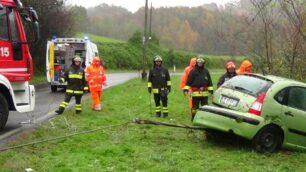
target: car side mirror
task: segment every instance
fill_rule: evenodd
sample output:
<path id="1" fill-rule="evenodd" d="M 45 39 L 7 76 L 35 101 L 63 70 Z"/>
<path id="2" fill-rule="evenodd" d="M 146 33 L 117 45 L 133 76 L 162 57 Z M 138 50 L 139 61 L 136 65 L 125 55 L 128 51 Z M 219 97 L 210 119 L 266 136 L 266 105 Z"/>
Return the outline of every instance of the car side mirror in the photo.
<path id="1" fill-rule="evenodd" d="M 39 21 L 37 13 L 32 7 L 25 7 L 27 8 L 23 8 L 22 11 L 21 15 L 24 21 L 25 21 L 30 24 L 30 25 L 32 32 L 32 36 L 33 34 L 31 41 L 27 41 L 30 42 L 37 42 L 40 38 L 40 33 L 39 24 L 38 20 Z"/>
<path id="2" fill-rule="evenodd" d="M 38 22 L 39 21 L 37 13 L 33 8 L 30 8 L 29 13 L 32 20 L 32 22 Z"/>
<path id="3" fill-rule="evenodd" d="M 33 23 L 34 37 L 34 42 L 37 42 L 40 38 L 40 32 L 39 28 L 39 24 L 37 21 Z"/>
<path id="4" fill-rule="evenodd" d="M 23 5 L 20 0 L 14 0 L 15 3 L 18 9 L 22 9 L 23 7 Z"/>
<path id="5" fill-rule="evenodd" d="M 37 13 L 33 8 L 30 8 L 29 10 L 29 14 L 31 19 L 34 33 L 34 42 L 37 42 L 40 38 L 39 22 Z"/>

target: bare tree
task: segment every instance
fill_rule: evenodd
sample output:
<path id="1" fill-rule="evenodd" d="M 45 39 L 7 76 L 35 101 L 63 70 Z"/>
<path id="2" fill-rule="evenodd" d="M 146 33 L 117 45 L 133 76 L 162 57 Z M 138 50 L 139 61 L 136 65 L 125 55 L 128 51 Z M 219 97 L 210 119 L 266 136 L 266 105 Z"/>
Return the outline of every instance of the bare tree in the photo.
<path id="1" fill-rule="evenodd" d="M 303 30 L 305 28 L 306 20 L 306 9 L 305 5 L 306 5 L 305 1 L 294 0 L 279 0 L 279 3 L 284 14 L 287 18 L 289 23 L 285 33 L 283 34 L 287 35 L 286 38 L 288 47 L 286 52 L 284 52 L 284 55 L 288 61 L 290 70 L 290 77 L 294 77 L 293 74 L 295 74 L 297 78 L 301 79 L 303 78 L 299 77 L 304 75 L 303 69 L 301 72 L 299 65 L 305 65 L 305 53 L 306 35 Z"/>
<path id="2" fill-rule="evenodd" d="M 258 52 L 257 55 L 261 56 L 264 60 L 265 64 L 267 64 L 268 72 L 270 73 L 273 69 L 273 45 L 273 25 L 274 25 L 273 21 L 274 21 L 276 17 L 274 12 L 272 8 L 269 8 L 269 4 L 270 4 L 272 0 L 251 0 L 252 5 L 253 5 L 257 12 L 253 20 L 259 19 L 259 20 L 263 27 L 261 32 L 263 41 L 264 48 L 263 52 Z"/>

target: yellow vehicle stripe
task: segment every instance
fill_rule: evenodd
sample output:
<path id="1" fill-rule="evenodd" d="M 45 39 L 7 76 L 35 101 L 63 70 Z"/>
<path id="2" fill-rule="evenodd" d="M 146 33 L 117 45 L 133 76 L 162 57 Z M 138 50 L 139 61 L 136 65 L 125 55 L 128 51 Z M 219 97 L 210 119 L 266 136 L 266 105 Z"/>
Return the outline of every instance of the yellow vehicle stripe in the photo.
<path id="1" fill-rule="evenodd" d="M 50 79 L 52 82 L 54 75 L 54 43 L 52 42 L 49 46 L 49 73 Z"/>

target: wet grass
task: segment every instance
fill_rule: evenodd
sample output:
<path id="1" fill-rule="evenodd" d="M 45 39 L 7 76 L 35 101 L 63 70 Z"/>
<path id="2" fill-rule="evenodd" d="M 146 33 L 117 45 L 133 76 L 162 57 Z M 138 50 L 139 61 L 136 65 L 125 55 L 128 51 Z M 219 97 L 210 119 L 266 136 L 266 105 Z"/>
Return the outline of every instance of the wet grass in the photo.
<path id="1" fill-rule="evenodd" d="M 147 93 L 146 84 L 139 79 L 133 80 L 121 85 L 105 90 L 103 94 L 103 112 L 92 112 L 90 100 L 83 102 L 83 114 L 75 115 L 73 110 L 67 111 L 62 115 L 48 121 L 33 131 L 25 133 L 16 141 L 8 146 L 12 146 L 39 140 L 47 139 L 95 129 L 101 129 L 94 132 L 83 134 L 9 150 L 0 153 L 0 172 L 7 172 L 24 171 L 25 168 L 31 168 L 35 171 L 68 171 L 86 171 L 90 172 L 103 171 L 225 171 L 306 171 L 306 153 L 295 151 L 283 150 L 274 154 L 260 154 L 253 151 L 249 142 L 235 137 L 221 136 L 212 138 L 206 137 L 205 132 L 159 126 L 132 124 L 127 122 L 135 118 L 143 118 L 162 122 L 186 124 L 191 125 L 187 100 L 179 89 L 179 76 L 173 76 L 173 90 L 169 96 L 169 106 L 170 116 L 166 118 L 157 118 L 153 116 L 154 109 L 152 97 Z M 212 76 L 215 84 L 220 73 Z"/>

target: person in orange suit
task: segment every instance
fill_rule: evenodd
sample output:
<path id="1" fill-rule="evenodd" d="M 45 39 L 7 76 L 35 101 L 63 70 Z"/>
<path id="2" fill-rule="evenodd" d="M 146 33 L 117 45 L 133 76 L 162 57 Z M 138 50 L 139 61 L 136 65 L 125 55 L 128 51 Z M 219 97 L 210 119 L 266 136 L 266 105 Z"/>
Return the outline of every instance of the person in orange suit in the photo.
<path id="1" fill-rule="evenodd" d="M 241 63 L 240 67 L 236 72 L 238 75 L 248 73 L 252 73 L 252 66 L 253 66 L 251 62 L 249 60 L 245 60 Z"/>
<path id="2" fill-rule="evenodd" d="M 181 90 L 184 90 L 184 88 L 186 84 L 190 71 L 193 69 L 196 64 L 196 58 L 194 57 L 192 58 L 191 58 L 189 66 L 187 66 L 184 70 L 183 74 L 181 78 L 180 86 Z M 189 99 L 189 107 L 192 108 L 192 96 L 191 98 L 190 93 L 188 97 Z"/>
<path id="3" fill-rule="evenodd" d="M 91 94 L 92 102 L 92 109 L 95 111 L 101 111 L 101 106 L 100 99 L 102 95 L 103 90 L 101 86 L 106 85 L 106 78 L 105 71 L 102 65 L 101 66 L 101 61 L 99 57 L 94 57 L 91 64 L 86 68 L 85 73 L 86 79 L 88 83 L 89 89 Z"/>

